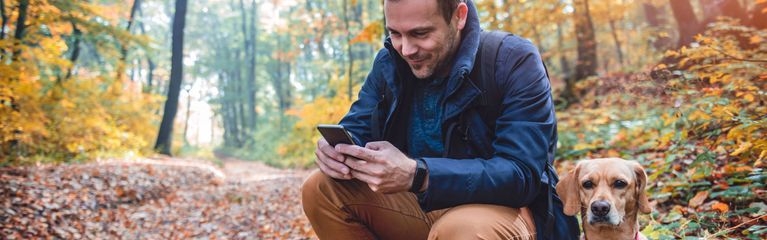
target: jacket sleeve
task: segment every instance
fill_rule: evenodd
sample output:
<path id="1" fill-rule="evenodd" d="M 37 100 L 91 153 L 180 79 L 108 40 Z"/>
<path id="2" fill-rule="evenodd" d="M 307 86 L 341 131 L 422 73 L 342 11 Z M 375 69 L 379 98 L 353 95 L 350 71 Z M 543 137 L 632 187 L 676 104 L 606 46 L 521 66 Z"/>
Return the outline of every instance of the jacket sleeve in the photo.
<path id="1" fill-rule="evenodd" d="M 427 191 L 419 196 L 419 202 L 425 211 L 450 207 L 467 203 L 484 203 L 504 205 L 517 208 L 529 205 L 537 196 L 541 188 L 541 177 L 549 158 L 554 154 L 552 144 L 556 144 L 556 120 L 551 94 L 551 87 L 542 61 L 537 49 L 529 41 L 514 36 L 505 38 L 496 61 L 496 80 L 503 96 L 499 117 L 496 122 L 495 138 L 492 144 L 496 152 L 491 159 L 461 159 L 425 158 L 429 171 L 429 185 Z"/>
<path id="2" fill-rule="evenodd" d="M 378 110 L 377 106 L 383 99 L 385 81 L 384 73 L 390 69 L 388 62 L 392 61 L 387 49 L 381 49 L 378 53 L 374 61 L 373 66 L 361 88 L 356 101 L 351 106 L 349 111 L 342 119 L 339 124 L 343 125 L 350 133 L 358 145 L 363 146 L 372 139 L 371 128 L 371 123 L 373 112 Z"/>

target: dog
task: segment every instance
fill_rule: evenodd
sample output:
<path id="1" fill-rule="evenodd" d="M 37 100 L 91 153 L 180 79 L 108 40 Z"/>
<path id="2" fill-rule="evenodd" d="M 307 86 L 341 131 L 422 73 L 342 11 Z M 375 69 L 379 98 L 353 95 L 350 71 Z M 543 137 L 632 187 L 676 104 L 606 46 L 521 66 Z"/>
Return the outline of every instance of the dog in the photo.
<path id="1" fill-rule="evenodd" d="M 582 239 L 591 240 L 613 239 L 620 240 L 647 239 L 639 231 L 639 226 L 637 218 L 639 212 L 646 214 L 651 212 L 645 189 L 647 182 L 647 176 L 645 170 L 639 163 L 618 158 L 603 158 L 601 159 L 583 160 L 578 162 L 575 168 L 557 184 L 556 191 L 564 203 L 564 214 L 572 216 L 581 211 L 581 217 L 583 234 Z"/>

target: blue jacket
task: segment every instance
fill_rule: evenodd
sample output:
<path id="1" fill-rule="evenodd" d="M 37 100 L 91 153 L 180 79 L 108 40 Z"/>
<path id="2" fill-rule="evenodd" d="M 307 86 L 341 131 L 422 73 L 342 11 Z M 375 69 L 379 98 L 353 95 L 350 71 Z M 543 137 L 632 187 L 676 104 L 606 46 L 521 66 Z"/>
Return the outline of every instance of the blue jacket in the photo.
<path id="1" fill-rule="evenodd" d="M 425 193 L 419 195 L 419 201 L 425 212 L 470 203 L 497 204 L 516 208 L 528 206 L 533 212 L 539 239 L 576 239 L 579 235 L 576 218 L 563 215 L 562 204 L 553 187 L 558 180 L 555 172 L 553 176 L 546 174 L 546 166 L 553 162 L 557 139 L 556 121 L 549 80 L 541 58 L 536 48 L 531 42 L 515 36 L 505 37 L 496 59 L 495 78 L 503 99 L 491 110 L 497 113 L 492 120 L 476 108 L 481 91 L 468 78 L 474 64 L 474 59 L 479 47 L 480 27 L 475 7 L 469 3 L 469 17 L 462 33 L 462 40 L 446 86 L 446 94 L 442 102 L 443 114 L 441 118 L 443 143 L 445 147 L 444 157 L 424 158 L 429 171 L 429 186 Z M 372 141 L 388 141 L 407 154 L 407 129 L 411 91 L 419 91 L 408 86 L 418 79 L 413 75 L 409 67 L 392 46 L 391 39 L 386 39 L 384 48 L 378 52 L 371 70 L 348 114 L 340 122 L 353 136 L 358 144 L 363 145 Z M 546 229 L 548 194 L 553 194 L 554 219 L 552 236 Z"/>

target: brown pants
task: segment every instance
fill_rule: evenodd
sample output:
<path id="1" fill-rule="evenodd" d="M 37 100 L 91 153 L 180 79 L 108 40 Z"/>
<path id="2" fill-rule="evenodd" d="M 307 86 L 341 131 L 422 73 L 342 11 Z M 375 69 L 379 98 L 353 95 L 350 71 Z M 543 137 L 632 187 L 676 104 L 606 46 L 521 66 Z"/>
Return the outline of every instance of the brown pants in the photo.
<path id="1" fill-rule="evenodd" d="M 372 192 L 366 184 L 357 180 L 338 180 L 328 177 L 319 171 L 315 171 L 307 178 L 302 187 L 302 202 L 304 211 L 319 239 L 520 239 L 535 239 L 535 228 L 531 213 L 527 208 L 518 209 L 495 205 L 481 204 L 469 204 L 425 213 L 418 205 L 416 196 L 410 192 L 391 194 L 383 194 Z"/>

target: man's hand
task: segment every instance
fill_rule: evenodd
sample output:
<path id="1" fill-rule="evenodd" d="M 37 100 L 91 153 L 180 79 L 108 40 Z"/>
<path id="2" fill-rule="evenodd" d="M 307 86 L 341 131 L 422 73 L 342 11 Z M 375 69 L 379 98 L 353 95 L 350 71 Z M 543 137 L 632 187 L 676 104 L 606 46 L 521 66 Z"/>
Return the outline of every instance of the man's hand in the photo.
<path id="1" fill-rule="evenodd" d="M 350 170 L 344 163 L 350 158 L 337 151 L 331 146 L 329 144 L 324 138 L 320 138 L 320 140 L 318 140 L 317 147 L 315 151 L 316 159 L 315 161 L 323 173 L 333 178 L 340 179 L 351 179 L 352 177 Z M 347 145 L 345 144 L 337 144 L 340 145 Z"/>
<path id="2" fill-rule="evenodd" d="M 349 145 L 337 145 L 335 149 L 340 153 L 348 155 L 345 164 L 352 169 L 352 176 L 368 184 L 371 190 L 375 192 L 388 193 L 392 193 L 408 191 L 411 187 L 413 178 L 415 174 L 416 162 L 408 157 L 390 143 L 385 141 L 379 142 L 370 142 L 366 144 L 365 148 L 359 146 Z"/>

